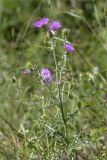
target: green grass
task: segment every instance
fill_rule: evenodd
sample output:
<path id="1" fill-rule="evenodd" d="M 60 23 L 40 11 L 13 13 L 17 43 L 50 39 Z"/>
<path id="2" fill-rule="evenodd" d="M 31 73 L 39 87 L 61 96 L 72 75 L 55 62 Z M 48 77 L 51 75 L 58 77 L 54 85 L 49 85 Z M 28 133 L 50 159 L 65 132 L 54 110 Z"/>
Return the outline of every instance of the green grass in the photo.
<path id="1" fill-rule="evenodd" d="M 0 0 L 0 123 L 0 160 L 60 160 L 107 160 L 107 117 L 107 101 L 103 98 L 107 90 L 107 24 L 107 4 L 106 0 L 40 0 L 20 0 L 16 1 L 12 0 Z M 32 29 L 32 23 L 42 17 L 48 17 L 52 20 L 56 20 L 60 21 L 62 25 L 62 29 L 58 31 L 54 38 L 56 44 L 54 50 L 51 48 L 52 38 L 48 37 L 45 29 Z M 44 66 L 50 69 L 53 75 L 53 83 L 49 86 L 41 85 L 39 74 L 39 70 Z M 66 36 L 67 40 L 72 43 L 75 48 L 75 53 L 67 55 L 66 67 L 62 58 L 64 52 L 62 47 L 63 47 L 64 36 Z M 35 72 L 26 76 L 22 73 L 24 68 L 29 68 L 33 66 L 35 67 Z M 57 79 L 61 81 L 61 84 L 57 85 Z M 56 56 L 56 64 L 53 55 Z"/>

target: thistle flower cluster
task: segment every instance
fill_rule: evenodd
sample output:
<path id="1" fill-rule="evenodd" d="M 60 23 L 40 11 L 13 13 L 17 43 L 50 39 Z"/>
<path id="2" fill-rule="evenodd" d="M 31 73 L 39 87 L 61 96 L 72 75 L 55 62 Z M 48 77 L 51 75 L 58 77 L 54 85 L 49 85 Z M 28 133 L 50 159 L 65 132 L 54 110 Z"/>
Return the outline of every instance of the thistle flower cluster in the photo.
<path id="1" fill-rule="evenodd" d="M 49 22 L 49 19 L 45 17 L 43 18 L 42 18 L 38 21 L 34 22 L 33 27 L 36 28 L 40 28 L 48 24 L 48 31 L 51 32 L 49 33 L 54 32 L 60 29 L 62 26 L 58 21 Z M 74 50 L 74 46 L 73 48 L 72 44 L 68 43 L 65 43 L 63 47 L 64 47 L 65 51 L 68 53 L 72 53 Z"/>
<path id="2" fill-rule="evenodd" d="M 38 21 L 34 22 L 33 27 L 36 28 L 40 28 L 46 25 L 49 23 L 49 28 L 48 31 L 55 31 L 61 28 L 61 24 L 57 21 L 54 21 L 50 23 L 49 22 L 49 19 L 45 17 L 43 18 Z"/>
<path id="3" fill-rule="evenodd" d="M 53 33 L 53 34 L 63 26 L 59 23 L 61 22 L 56 21 L 50 22 L 50 21 L 47 17 L 43 17 L 45 18 L 42 18 L 39 20 L 33 23 L 33 28 L 41 28 L 47 25 L 48 27 L 48 33 L 51 33 L 49 34 Z M 47 68 L 43 67 L 40 71 L 40 75 L 42 83 L 47 84 L 51 84 L 52 80 L 52 75 L 51 71 Z M 68 43 L 64 43 L 63 47 L 64 49 L 67 53 L 71 53 L 75 50 L 73 46 L 71 45 L 73 44 Z M 27 75 L 30 74 L 30 70 L 29 69 L 25 69 L 23 72 L 23 74 Z"/>

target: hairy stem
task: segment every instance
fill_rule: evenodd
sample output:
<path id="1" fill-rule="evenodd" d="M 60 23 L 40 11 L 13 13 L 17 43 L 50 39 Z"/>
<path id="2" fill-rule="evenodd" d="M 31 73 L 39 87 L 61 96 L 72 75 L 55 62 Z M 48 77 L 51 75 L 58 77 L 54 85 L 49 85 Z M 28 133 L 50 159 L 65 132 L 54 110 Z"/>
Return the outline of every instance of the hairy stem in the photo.
<path id="1" fill-rule="evenodd" d="M 58 93 L 59 101 L 60 109 L 63 121 L 64 125 L 65 135 L 67 138 L 67 143 L 68 141 L 68 137 L 67 130 L 66 121 L 64 113 L 63 104 L 61 96 L 60 84 L 59 83 L 58 69 L 57 61 L 55 51 L 54 43 L 54 39 L 52 39 L 52 43 L 53 55 L 55 63 L 56 71 L 56 77 L 57 85 Z"/>

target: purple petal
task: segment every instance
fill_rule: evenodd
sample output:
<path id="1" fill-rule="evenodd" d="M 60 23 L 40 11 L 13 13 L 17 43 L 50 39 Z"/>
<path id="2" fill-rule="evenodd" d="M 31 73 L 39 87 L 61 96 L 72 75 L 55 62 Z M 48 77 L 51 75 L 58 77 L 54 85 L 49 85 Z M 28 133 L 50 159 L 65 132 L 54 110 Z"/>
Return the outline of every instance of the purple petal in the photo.
<path id="1" fill-rule="evenodd" d="M 73 46 L 70 44 L 66 43 L 65 45 L 64 43 L 64 49 L 69 53 L 73 52 L 75 50 Z"/>
<path id="2" fill-rule="evenodd" d="M 49 31 L 55 31 L 61 28 L 62 25 L 57 21 L 53 21 L 55 22 L 50 23 L 49 27 Z"/>
<path id="3" fill-rule="evenodd" d="M 45 17 L 43 18 L 38 21 L 34 22 L 33 27 L 35 28 L 39 28 L 45 25 L 49 22 L 49 19 Z"/>
<path id="4" fill-rule="evenodd" d="M 42 68 L 40 72 L 42 82 L 46 84 L 50 84 L 52 81 L 52 75 L 50 70 L 46 68 Z"/>

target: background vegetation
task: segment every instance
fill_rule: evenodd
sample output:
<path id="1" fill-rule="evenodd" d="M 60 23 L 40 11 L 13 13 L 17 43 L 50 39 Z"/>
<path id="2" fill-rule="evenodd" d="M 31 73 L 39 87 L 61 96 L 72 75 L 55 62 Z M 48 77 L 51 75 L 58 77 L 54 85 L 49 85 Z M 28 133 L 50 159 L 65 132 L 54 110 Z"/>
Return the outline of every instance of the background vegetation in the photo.
<path id="1" fill-rule="evenodd" d="M 0 0 L 0 123 L 0 160 L 37 160 L 41 159 L 56 160 L 107 160 L 107 97 L 105 100 L 104 96 L 107 92 L 107 0 Z M 68 73 L 62 77 L 67 81 L 62 86 L 64 111 L 66 116 L 68 132 L 68 140 L 64 135 L 65 133 L 63 125 L 62 118 L 58 109 L 57 100 L 57 95 L 54 82 L 55 82 L 55 69 L 53 57 L 47 42 L 48 38 L 46 32 L 41 29 L 32 29 L 32 23 L 42 17 L 47 17 L 52 20 L 58 20 L 62 25 L 62 29 L 58 32 L 57 37 L 63 37 L 66 28 L 67 34 L 67 39 L 75 46 L 75 53 L 68 55 L 67 66 Z M 41 95 L 43 91 L 41 85 L 38 75 L 38 70 L 45 66 L 50 68 L 54 77 L 52 86 L 46 88 L 44 93 L 45 99 L 45 115 L 42 111 L 42 99 Z M 23 75 L 23 69 L 34 66 L 35 72 L 27 76 Z M 63 50 L 59 41 L 56 49 L 58 61 L 61 59 L 61 54 Z"/>

